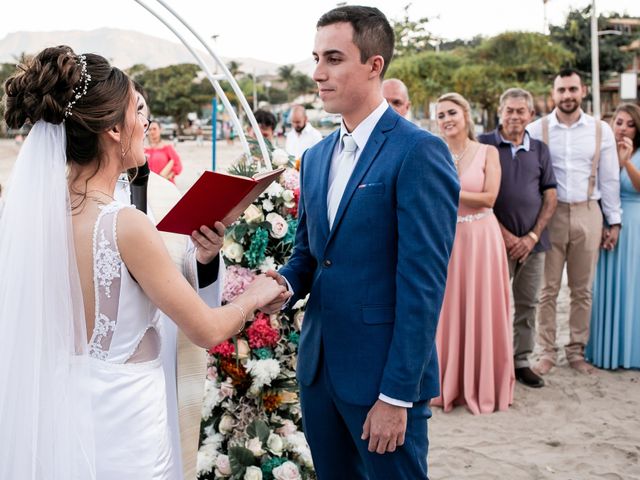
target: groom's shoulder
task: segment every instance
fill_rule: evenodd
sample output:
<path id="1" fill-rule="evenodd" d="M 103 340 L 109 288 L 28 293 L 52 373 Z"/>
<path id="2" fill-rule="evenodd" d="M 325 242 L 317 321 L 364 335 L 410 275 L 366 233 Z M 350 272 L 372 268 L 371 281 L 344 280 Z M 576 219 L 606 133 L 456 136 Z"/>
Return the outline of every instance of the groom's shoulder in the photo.
<path id="1" fill-rule="evenodd" d="M 403 145 L 408 149 L 417 149 L 440 150 L 447 150 L 445 142 L 438 136 L 430 132 L 401 117 L 392 132 L 396 138 L 394 144 Z"/>

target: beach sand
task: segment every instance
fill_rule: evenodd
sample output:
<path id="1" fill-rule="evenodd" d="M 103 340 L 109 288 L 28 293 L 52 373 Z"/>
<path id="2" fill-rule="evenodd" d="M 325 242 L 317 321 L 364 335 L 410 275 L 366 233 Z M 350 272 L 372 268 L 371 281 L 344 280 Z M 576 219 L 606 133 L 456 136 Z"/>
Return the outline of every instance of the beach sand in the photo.
<path id="1" fill-rule="evenodd" d="M 540 389 L 529 389 L 517 383 L 513 405 L 508 411 L 478 416 L 472 415 L 462 406 L 447 414 L 435 407 L 429 426 L 430 451 L 429 458 L 431 479 L 572 480 L 606 479 L 613 480 L 640 479 L 640 371 L 599 371 L 589 376 L 580 374 L 569 368 L 561 351 L 559 365 L 544 377 L 547 385 Z M 199 147 L 193 142 L 184 142 L 176 145 L 184 164 L 184 173 L 177 178 L 177 187 L 184 192 L 204 169 L 211 169 L 211 142 Z M 12 140 L 0 140 L 0 183 L 5 185 L 19 148 Z M 568 290 L 565 283 L 560 294 L 558 319 L 559 329 L 558 345 L 564 345 L 568 340 Z M 238 142 L 231 146 L 218 141 L 217 170 L 223 171 L 236 160 L 242 151 Z"/>

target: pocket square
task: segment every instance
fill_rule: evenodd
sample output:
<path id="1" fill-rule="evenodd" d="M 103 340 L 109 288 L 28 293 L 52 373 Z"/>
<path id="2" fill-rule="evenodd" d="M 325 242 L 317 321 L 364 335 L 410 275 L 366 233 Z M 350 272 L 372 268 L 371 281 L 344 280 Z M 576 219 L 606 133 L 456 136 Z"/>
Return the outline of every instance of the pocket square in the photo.
<path id="1" fill-rule="evenodd" d="M 368 183 L 364 184 L 360 184 L 357 188 L 361 189 L 371 187 L 378 187 L 382 185 L 382 183 Z"/>

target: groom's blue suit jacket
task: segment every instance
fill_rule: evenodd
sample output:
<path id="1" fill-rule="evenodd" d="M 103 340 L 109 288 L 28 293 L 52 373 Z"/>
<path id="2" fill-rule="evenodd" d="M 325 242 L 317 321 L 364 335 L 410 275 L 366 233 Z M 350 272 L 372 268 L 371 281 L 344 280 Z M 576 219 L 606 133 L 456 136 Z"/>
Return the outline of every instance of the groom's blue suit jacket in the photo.
<path id="1" fill-rule="evenodd" d="M 446 280 L 448 262 L 455 232 L 459 185 L 449 152 L 443 141 L 407 121 L 388 108 L 373 131 L 346 187 L 331 230 L 327 218 L 328 175 L 333 151 L 339 136 L 338 130 L 306 152 L 301 163 L 299 221 L 294 250 L 287 264 L 280 272 L 290 283 L 294 292 L 293 302 L 310 292 L 301 334 L 297 372 L 298 381 L 307 386 L 313 382 L 323 357 L 335 392 L 344 401 L 359 405 L 372 405 L 381 393 L 395 399 L 418 403 L 439 394 L 438 365 L 434 341 Z"/>

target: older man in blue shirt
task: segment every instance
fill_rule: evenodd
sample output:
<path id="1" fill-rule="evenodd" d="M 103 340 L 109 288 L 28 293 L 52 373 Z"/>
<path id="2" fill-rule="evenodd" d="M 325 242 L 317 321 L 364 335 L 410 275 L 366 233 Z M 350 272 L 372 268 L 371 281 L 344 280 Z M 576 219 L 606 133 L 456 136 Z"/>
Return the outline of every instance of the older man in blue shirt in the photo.
<path id="1" fill-rule="evenodd" d="M 480 136 L 478 141 L 498 147 L 502 171 L 501 184 L 494 211 L 498 219 L 507 250 L 515 306 L 514 327 L 514 358 L 516 378 L 524 385 L 535 388 L 544 386 L 544 380 L 531 370 L 528 357 L 532 352 L 535 341 L 535 314 L 544 267 L 545 251 L 550 248 L 550 242 L 545 228 L 557 205 L 556 182 L 548 148 L 543 142 L 530 138 L 525 128 L 534 115 L 532 95 L 524 89 L 512 88 L 504 92 L 500 99 L 500 113 L 501 125 L 494 131 Z"/>

